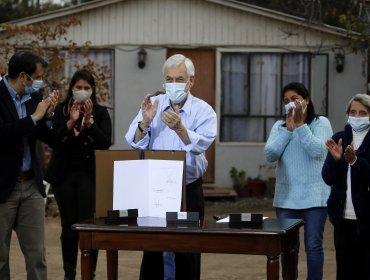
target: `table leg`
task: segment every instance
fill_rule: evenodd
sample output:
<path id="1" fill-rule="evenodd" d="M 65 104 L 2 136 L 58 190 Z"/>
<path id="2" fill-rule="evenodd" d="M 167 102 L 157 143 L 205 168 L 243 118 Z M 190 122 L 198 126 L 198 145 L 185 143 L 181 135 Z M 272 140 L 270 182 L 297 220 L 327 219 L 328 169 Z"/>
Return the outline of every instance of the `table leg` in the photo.
<path id="1" fill-rule="evenodd" d="M 89 249 L 81 249 L 81 280 L 91 280 L 92 278 L 92 261 L 91 250 Z"/>
<path id="2" fill-rule="evenodd" d="M 267 276 L 267 280 L 279 280 L 279 255 L 276 255 L 272 256 L 267 256 Z"/>
<path id="3" fill-rule="evenodd" d="M 285 272 L 284 279 L 289 280 L 294 280 L 295 278 L 296 257 L 296 252 L 295 248 L 291 248 L 290 250 L 285 251 L 282 265 L 283 265 L 285 269 L 282 270 Z"/>
<path id="4" fill-rule="evenodd" d="M 118 251 L 114 251 L 108 250 L 106 251 L 107 261 L 107 279 L 110 280 L 117 280 L 118 278 Z"/>

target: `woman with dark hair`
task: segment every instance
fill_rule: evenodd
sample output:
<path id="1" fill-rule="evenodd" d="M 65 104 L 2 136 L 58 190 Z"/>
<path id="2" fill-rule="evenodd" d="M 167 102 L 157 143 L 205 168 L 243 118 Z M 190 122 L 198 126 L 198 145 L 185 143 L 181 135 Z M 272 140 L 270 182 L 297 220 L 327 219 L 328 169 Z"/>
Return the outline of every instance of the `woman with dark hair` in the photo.
<path id="1" fill-rule="evenodd" d="M 285 110 L 285 119 L 277 121 L 273 126 L 264 149 L 266 160 L 270 162 L 277 162 L 275 195 L 273 204 L 276 209 L 276 214 L 279 219 L 286 218 L 302 219 L 304 223 L 304 240 L 307 259 L 307 279 L 322 279 L 324 259 L 322 247 L 324 227 L 327 215 L 327 200 L 331 189 L 324 182 L 321 176 L 321 170 L 327 153 L 325 142 L 332 136 L 332 130 L 329 120 L 324 117 L 316 115 L 309 92 L 303 84 L 294 82 L 285 86 L 282 91 L 282 98 Z M 297 267 L 298 261 L 299 239 L 296 250 L 297 255 L 296 262 L 296 278 L 299 276 Z"/>
<path id="2" fill-rule="evenodd" d="M 66 100 L 56 107 L 54 118 L 53 127 L 58 140 L 54 148 L 54 152 L 46 173 L 45 180 L 51 183 L 60 213 L 62 229 L 61 240 L 65 280 L 75 279 L 78 251 L 78 233 L 70 228 L 75 223 L 93 217 L 94 210 L 95 194 L 94 151 L 108 149 L 111 144 L 112 129 L 110 117 L 106 108 L 97 104 L 96 97 L 96 87 L 93 75 L 88 70 L 78 70 L 73 76 L 70 83 Z M 94 266 L 96 266 L 97 256 L 97 251 L 94 260 Z"/>
<path id="3" fill-rule="evenodd" d="M 332 187 L 330 196 L 328 202 L 328 212 L 330 220 L 334 226 L 334 241 L 336 252 L 337 274 L 336 280 L 366 279 L 370 279 L 370 170 L 370 96 L 365 94 L 356 94 L 348 103 L 346 111 L 348 117 L 348 121 L 343 130 L 333 135 L 332 139 L 329 139 L 326 144 L 329 152 L 322 170 L 322 175 L 325 182 Z"/>

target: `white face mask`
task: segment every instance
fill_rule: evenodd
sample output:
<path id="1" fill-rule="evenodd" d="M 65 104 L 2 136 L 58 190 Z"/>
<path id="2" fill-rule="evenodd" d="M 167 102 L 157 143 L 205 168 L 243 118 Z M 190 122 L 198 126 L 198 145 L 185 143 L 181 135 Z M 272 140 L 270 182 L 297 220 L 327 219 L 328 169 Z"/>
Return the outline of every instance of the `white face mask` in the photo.
<path id="1" fill-rule="evenodd" d="M 73 99 L 78 102 L 83 103 L 87 100 L 89 99 L 92 94 L 92 90 L 88 90 L 88 91 L 81 89 L 83 90 L 73 90 Z"/>
<path id="2" fill-rule="evenodd" d="M 295 102 L 293 101 L 291 102 L 290 102 L 287 104 L 285 104 L 284 109 L 285 114 L 288 114 L 288 112 L 290 108 L 293 108 L 293 117 L 295 113 L 294 109 L 296 108 Z M 306 113 L 305 112 L 307 108 L 307 106 L 305 107 L 302 107 L 302 113 Z M 300 104 L 303 106 L 303 102 L 304 102 L 303 100 L 298 102 L 302 103 Z"/>
<path id="3" fill-rule="evenodd" d="M 294 110 L 296 107 L 295 102 L 291 101 L 293 102 L 289 102 L 288 104 L 285 104 L 284 108 L 285 114 L 288 114 L 288 112 L 292 107 L 293 111 L 293 116 L 294 114 Z"/>

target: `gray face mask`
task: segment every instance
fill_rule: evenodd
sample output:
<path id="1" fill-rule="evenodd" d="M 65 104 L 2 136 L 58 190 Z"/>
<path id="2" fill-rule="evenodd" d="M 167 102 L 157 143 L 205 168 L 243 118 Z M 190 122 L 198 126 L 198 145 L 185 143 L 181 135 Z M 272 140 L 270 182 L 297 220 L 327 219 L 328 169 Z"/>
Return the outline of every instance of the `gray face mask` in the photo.
<path id="1" fill-rule="evenodd" d="M 73 99 L 78 102 L 82 103 L 89 99 L 92 93 L 92 90 L 88 90 L 88 91 L 81 89 L 83 90 L 75 90 L 71 93 L 73 93 Z"/>

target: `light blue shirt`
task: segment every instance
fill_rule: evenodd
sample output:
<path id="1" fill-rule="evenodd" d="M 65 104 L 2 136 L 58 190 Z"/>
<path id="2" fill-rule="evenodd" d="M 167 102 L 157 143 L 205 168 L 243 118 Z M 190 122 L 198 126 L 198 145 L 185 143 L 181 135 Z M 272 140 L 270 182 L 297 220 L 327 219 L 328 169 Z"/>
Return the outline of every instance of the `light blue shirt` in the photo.
<path id="1" fill-rule="evenodd" d="M 26 94 L 20 95 L 11 87 L 7 80 L 8 76 L 4 77 L 4 82 L 9 92 L 17 110 L 19 118 L 20 119 L 27 117 L 25 102 L 32 98 L 31 97 L 30 94 Z M 31 154 L 30 147 L 28 143 L 28 137 L 24 135 L 23 139 L 24 153 L 23 157 L 23 161 L 21 170 L 24 171 L 28 171 L 32 169 L 31 164 Z"/>
<path id="2" fill-rule="evenodd" d="M 330 193 L 330 187 L 325 184 L 321 175 L 321 171 L 326 157 L 327 151 L 325 143 L 333 134 L 329 120 L 323 116 L 313 120 L 310 125 L 305 124 L 291 132 L 284 126 L 285 121 L 278 121 L 274 124 L 264 149 L 266 161 L 273 162 L 277 161 L 275 194 L 273 203 L 274 207 L 289 209 L 305 209 L 315 207 L 326 207 L 328 198 Z"/>
<path id="3" fill-rule="evenodd" d="M 181 122 L 186 129 L 191 143 L 187 145 L 183 143 L 177 134 L 162 121 L 162 113 L 167 110 L 173 110 L 170 105 L 170 101 L 166 94 L 151 98 L 153 105 L 156 98 L 159 100 L 157 113 L 152 121 L 150 125 L 150 132 L 143 137 L 144 138 L 134 144 L 134 138 L 138 124 L 143 118 L 140 110 L 132 122 L 125 136 L 127 143 L 135 149 L 166 150 L 181 150 L 186 151 L 186 184 L 191 183 L 203 176 L 206 170 L 208 163 L 205 157 L 205 152 L 215 139 L 217 134 L 217 121 L 216 114 L 212 107 L 204 101 L 193 96 L 189 93 L 186 101 L 184 105 L 180 110 Z"/>

